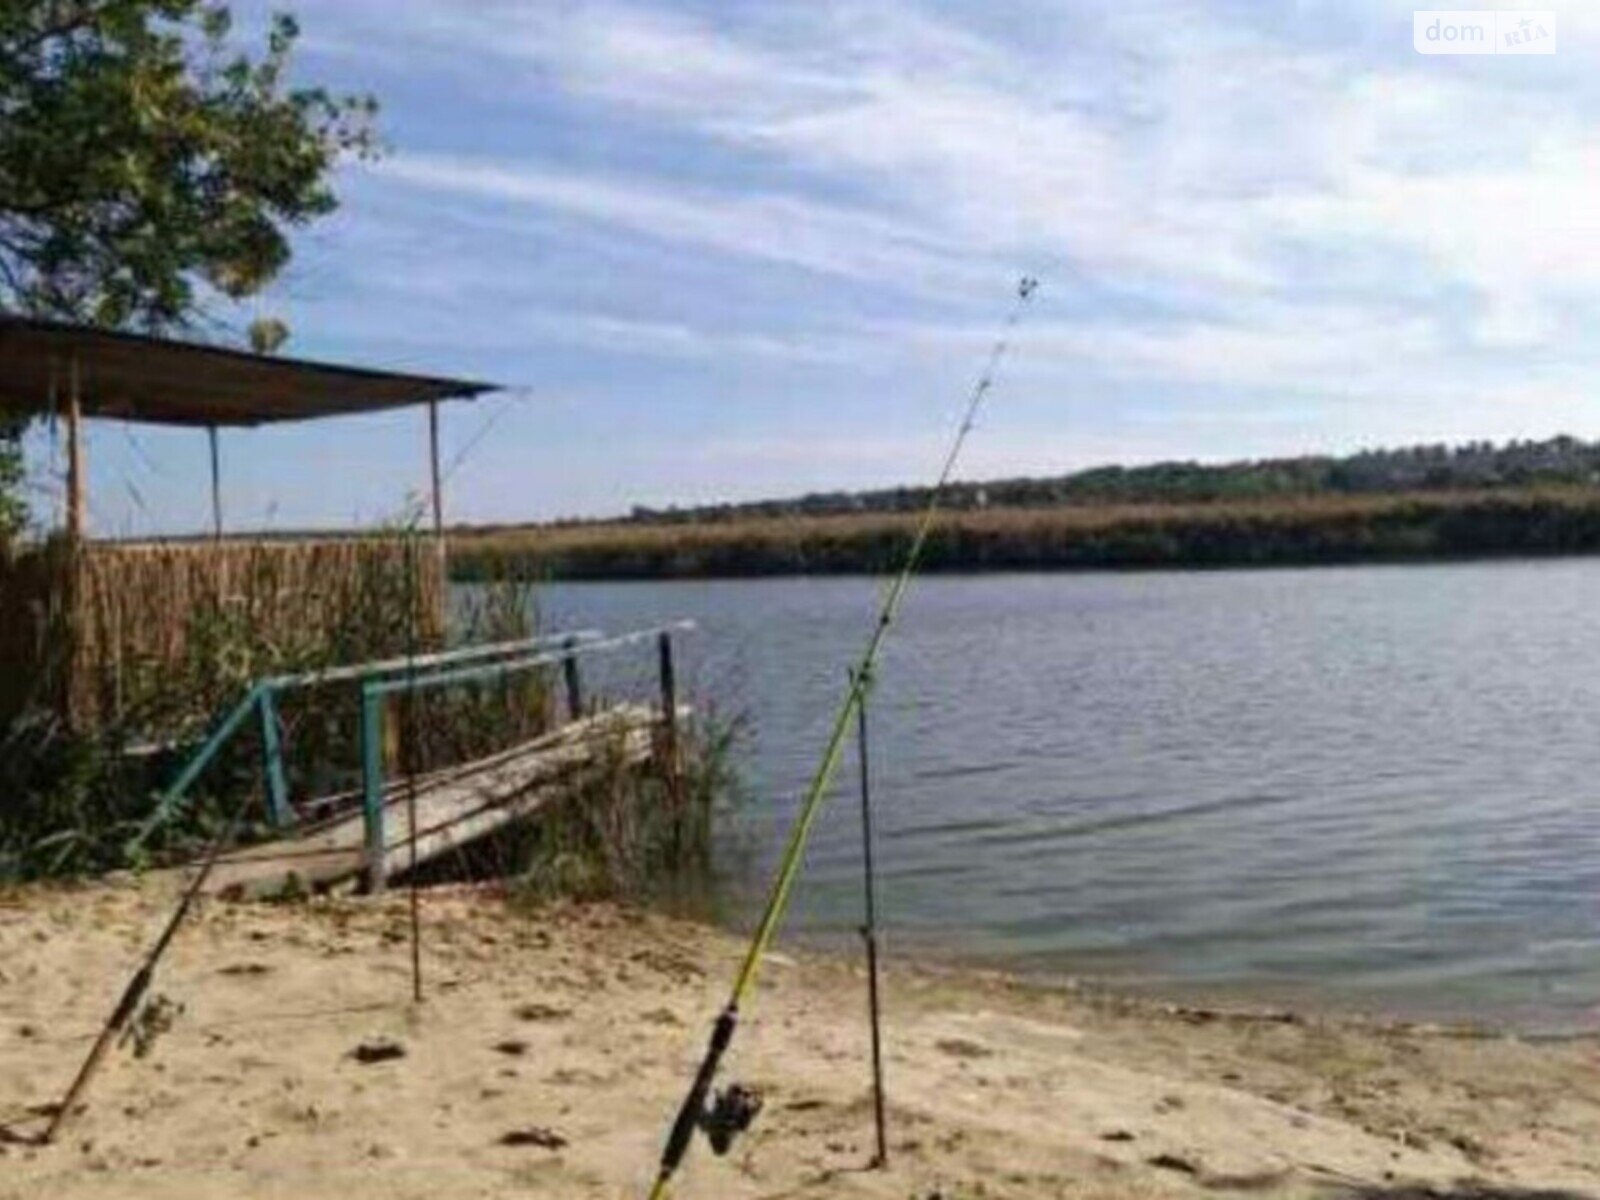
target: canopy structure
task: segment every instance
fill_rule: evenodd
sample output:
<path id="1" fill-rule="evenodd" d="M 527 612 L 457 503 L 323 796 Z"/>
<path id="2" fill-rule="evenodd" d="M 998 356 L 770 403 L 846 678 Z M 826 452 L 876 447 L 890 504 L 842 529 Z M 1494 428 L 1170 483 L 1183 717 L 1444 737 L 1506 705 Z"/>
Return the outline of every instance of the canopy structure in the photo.
<path id="1" fill-rule="evenodd" d="M 381 371 L 351 366 L 255 354 L 233 349 L 0 314 L 0 410 L 22 415 L 65 411 L 76 378 L 77 403 L 83 416 L 201 427 L 245 426 L 364 412 L 475 396 L 495 389 L 483 382 Z"/>
<path id="2" fill-rule="evenodd" d="M 82 535 L 84 505 L 80 418 L 93 417 L 208 429 L 211 436 L 214 517 L 217 535 L 222 532 L 217 429 L 371 412 L 410 405 L 428 405 L 435 527 L 442 530 L 442 503 L 439 492 L 437 403 L 445 399 L 474 397 L 496 388 L 488 383 L 264 355 L 234 349 L 0 313 L 0 414 L 24 416 L 62 415 L 67 420 L 69 464 L 68 527 L 73 534 Z"/>

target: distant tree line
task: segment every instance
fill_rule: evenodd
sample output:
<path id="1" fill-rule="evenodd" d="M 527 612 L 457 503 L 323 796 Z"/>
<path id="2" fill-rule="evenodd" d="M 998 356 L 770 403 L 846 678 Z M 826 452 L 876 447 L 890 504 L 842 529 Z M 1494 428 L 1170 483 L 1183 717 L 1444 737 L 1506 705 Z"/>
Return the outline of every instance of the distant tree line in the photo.
<path id="1" fill-rule="evenodd" d="M 943 502 L 955 511 L 1142 503 L 1185 504 L 1312 497 L 1523 488 L 1545 485 L 1591 484 L 1600 481 L 1600 444 L 1562 435 L 1542 441 L 1474 442 L 1366 450 L 1343 457 L 1323 456 L 1249 460 L 1220 464 L 1175 461 L 1137 467 L 1103 466 L 1055 477 L 1029 477 L 957 483 L 950 487 Z M 628 519 L 640 524 L 698 524 L 768 518 L 908 512 L 923 508 L 929 499 L 927 487 L 902 487 L 872 491 L 813 493 L 796 498 L 659 509 L 635 506 Z"/>

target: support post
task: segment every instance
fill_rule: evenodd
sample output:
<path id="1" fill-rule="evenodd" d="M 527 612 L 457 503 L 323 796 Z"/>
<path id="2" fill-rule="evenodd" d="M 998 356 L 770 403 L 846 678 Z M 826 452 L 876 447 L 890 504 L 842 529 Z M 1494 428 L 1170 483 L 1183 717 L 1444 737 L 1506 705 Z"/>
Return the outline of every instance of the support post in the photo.
<path id="1" fill-rule="evenodd" d="M 562 663 L 566 691 L 569 720 L 578 720 L 583 714 L 581 679 L 575 649 L 577 645 L 577 639 L 569 636 L 563 644 L 564 652 Z"/>
<path id="2" fill-rule="evenodd" d="M 677 694 L 673 645 L 670 631 L 663 630 L 658 635 L 658 650 L 659 680 L 663 720 L 663 726 L 668 770 L 671 775 L 677 775 L 678 765 Z"/>
<path id="3" fill-rule="evenodd" d="M 210 460 L 213 537 L 219 543 L 223 536 L 223 519 L 220 472 L 219 434 L 216 425 L 208 425 L 207 429 Z"/>
<path id="4" fill-rule="evenodd" d="M 670 631 L 664 630 L 658 634 L 659 679 L 662 711 L 661 744 L 661 768 L 668 799 L 672 807 L 674 826 L 673 839 L 675 852 L 680 850 L 684 810 L 681 782 L 677 714 L 677 694 L 672 640 Z"/>
<path id="5" fill-rule="evenodd" d="M 367 685 L 363 685 L 361 695 L 361 739 L 366 872 L 366 890 L 375 894 L 383 892 L 386 886 L 386 860 L 383 793 L 384 783 L 383 758 L 383 700 Z"/>
<path id="6" fill-rule="evenodd" d="M 73 544 L 81 544 L 86 534 L 86 487 L 83 444 L 80 365 L 75 353 L 69 363 L 69 382 L 67 412 L 68 462 L 66 513 L 67 532 Z"/>
<path id="7" fill-rule="evenodd" d="M 428 403 L 429 446 L 432 520 L 434 551 L 438 569 L 439 587 L 434 615 L 436 631 L 442 631 L 447 626 L 448 588 L 448 561 L 444 530 L 443 505 L 443 482 L 440 463 L 440 431 L 438 401 Z M 416 604 L 413 600 L 412 610 L 414 616 Z"/>
<path id="8" fill-rule="evenodd" d="M 437 401 L 429 401 L 428 408 L 431 485 L 431 504 L 434 536 L 442 548 L 443 542 L 443 504 L 440 459 L 439 414 Z"/>
<path id="9" fill-rule="evenodd" d="M 284 828 L 293 822 L 293 812 L 289 807 L 279 725 L 273 691 L 270 686 L 264 686 L 260 691 L 259 706 L 264 777 L 270 816 L 275 827 Z"/>
<path id="10" fill-rule="evenodd" d="M 857 713 L 864 879 L 864 906 L 865 922 L 861 929 L 867 956 L 876 1153 L 869 1167 L 882 1168 L 888 1165 L 881 1039 L 881 1023 L 875 901 L 875 883 L 870 796 L 870 764 L 868 744 L 867 702 L 872 677 L 865 673 L 859 678 L 852 677 L 852 686 L 859 688 Z"/>

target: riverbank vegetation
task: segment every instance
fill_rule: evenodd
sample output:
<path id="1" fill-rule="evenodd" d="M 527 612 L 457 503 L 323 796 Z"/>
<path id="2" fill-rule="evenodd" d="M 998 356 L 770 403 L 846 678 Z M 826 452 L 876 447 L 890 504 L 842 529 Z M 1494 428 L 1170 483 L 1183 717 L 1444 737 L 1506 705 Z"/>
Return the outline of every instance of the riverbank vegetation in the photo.
<path id="1" fill-rule="evenodd" d="M 133 701 L 92 726 L 75 725 L 48 703 L 29 703 L 0 721 L 0 884 L 90 876 L 192 860 L 244 804 L 243 842 L 279 836 L 267 819 L 260 732 L 252 726 L 225 744 L 180 805 L 166 806 L 157 799 L 225 713 L 233 708 L 256 680 L 405 654 L 409 622 L 420 650 L 524 640 L 538 634 L 538 608 L 527 584 L 496 580 L 453 606 L 447 631 L 418 631 L 419 563 L 434 561 L 420 538 L 402 533 L 392 538 L 395 552 L 367 557 L 358 578 L 340 593 L 347 603 L 297 638 L 256 617 L 282 580 L 270 574 L 239 573 L 229 589 L 198 595 L 184 608 L 178 660 L 142 674 Z M 730 749 L 735 726 L 708 719 L 680 726 L 677 771 L 662 771 L 662 749 L 645 761 L 600 744 L 592 768 L 574 773 L 539 822 L 509 828 L 429 867 L 428 879 L 509 878 L 530 901 L 568 895 L 641 899 L 706 887 L 711 876 L 712 820 L 732 789 Z M 492 684 L 425 690 L 396 704 L 388 775 L 421 774 L 485 758 L 556 729 L 566 715 L 557 695 L 560 673 L 548 665 Z M 275 713 L 289 800 L 304 820 L 319 820 L 360 802 L 359 692 L 347 685 L 302 687 L 277 692 Z M 590 693 L 589 704 L 637 699 L 630 686 L 625 694 Z"/>
<path id="2" fill-rule="evenodd" d="M 165 623 L 155 620 L 161 604 L 145 604 L 139 643 L 90 656 L 96 665 L 114 661 L 119 703 L 95 706 L 87 720 L 84 705 L 63 707 L 55 700 L 81 672 L 85 637 L 50 636 L 25 688 L 0 713 L 0 880 L 83 875 L 187 856 L 211 838 L 244 796 L 261 796 L 261 751 L 256 732 L 227 742 L 181 806 L 130 850 L 129 841 L 156 809 L 155 796 L 256 680 L 403 654 L 413 642 L 419 652 L 439 647 L 445 634 L 427 625 L 439 597 L 424 595 L 422 565 L 431 561 L 419 538 L 402 532 L 358 555 L 313 555 L 318 575 L 246 568 L 229 547 L 196 547 L 191 572 L 149 572 L 138 552 L 117 554 L 78 575 L 125 603 L 141 583 L 208 578 L 212 584 L 172 596 Z M 281 694 L 278 712 L 284 769 L 291 796 L 320 795 L 354 786 L 358 776 L 358 702 L 353 688 L 304 688 Z M 420 769 L 489 751 L 542 730 L 553 712 L 548 677 L 524 687 L 418 706 Z M 525 585 L 494 586 L 456 615 L 455 640 L 505 640 L 532 635 L 536 618 Z M 274 618 L 287 582 L 297 583 L 298 623 Z M 124 632 L 121 621 L 98 621 L 90 627 Z M 251 817 L 265 818 L 264 803 L 252 806 Z"/>
<path id="3" fill-rule="evenodd" d="M 1575 484 L 1382 494 L 1286 496 L 1249 500 L 1118 503 L 953 510 L 938 524 L 928 544 L 925 570 L 945 571 L 1275 566 L 1461 559 L 1506 555 L 1556 555 L 1600 552 L 1600 490 Z M 458 532 L 452 543 L 451 576 L 469 582 L 497 575 L 562 579 L 709 577 L 881 572 L 901 559 L 914 533 L 915 513 L 901 512 L 753 517 L 722 521 L 655 523 L 641 520 Z"/>

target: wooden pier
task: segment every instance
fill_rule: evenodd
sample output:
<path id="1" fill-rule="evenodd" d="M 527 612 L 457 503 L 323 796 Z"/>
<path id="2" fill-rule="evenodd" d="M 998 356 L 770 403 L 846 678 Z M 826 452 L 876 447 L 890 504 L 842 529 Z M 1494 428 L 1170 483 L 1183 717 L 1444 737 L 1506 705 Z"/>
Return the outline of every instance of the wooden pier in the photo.
<path id="1" fill-rule="evenodd" d="M 679 727 L 690 711 L 677 702 L 671 635 L 694 627 L 691 621 L 609 636 L 585 630 L 259 679 L 218 723 L 156 802 L 155 809 L 129 843 L 133 851 L 174 814 L 225 743 L 252 724 L 259 725 L 266 813 L 280 835 L 267 842 L 218 854 L 201 874 L 204 890 L 212 894 L 269 895 L 291 889 L 325 889 L 358 879 L 369 890 L 381 892 L 390 876 L 435 862 L 535 812 L 602 771 L 657 760 L 672 803 L 679 799 Z M 405 732 L 386 723 L 386 713 L 397 698 L 436 688 L 492 683 L 539 670 L 560 672 L 567 694 L 567 720 L 551 731 L 478 759 L 406 778 L 387 773 L 385 746 Z M 361 789 L 353 792 L 290 803 L 277 698 L 299 688 L 354 687 L 360 706 Z M 660 703 L 617 702 L 599 708 L 584 699 L 578 666 L 580 656 L 651 644 L 658 649 Z"/>
<path id="2" fill-rule="evenodd" d="M 416 863 L 422 867 L 533 814 L 605 764 L 640 765 L 653 755 L 664 716 L 652 707 L 629 704 L 569 722 L 556 731 L 482 760 L 418 777 L 414 782 L 417 820 Z M 383 851 L 377 863 L 367 840 L 368 823 L 358 797 L 349 797 L 352 808 L 326 820 L 294 829 L 287 837 L 222 856 L 204 888 L 208 893 L 235 896 L 268 896 L 294 889 L 316 890 L 359 882 L 374 888 L 411 867 L 408 781 L 399 779 L 386 784 L 383 797 Z"/>

